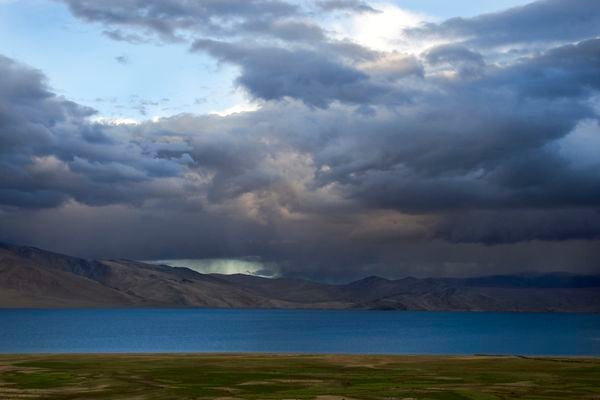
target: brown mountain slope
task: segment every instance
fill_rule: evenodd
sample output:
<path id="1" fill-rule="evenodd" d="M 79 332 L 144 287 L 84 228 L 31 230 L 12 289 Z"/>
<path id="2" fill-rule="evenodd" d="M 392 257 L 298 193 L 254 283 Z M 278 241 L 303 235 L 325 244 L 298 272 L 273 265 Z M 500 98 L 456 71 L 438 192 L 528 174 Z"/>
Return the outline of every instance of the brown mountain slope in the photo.
<path id="1" fill-rule="evenodd" d="M 271 307 L 280 306 L 277 302 L 247 293 L 215 278 L 186 269 L 152 265 L 121 260 L 101 261 L 93 261 L 61 255 L 33 248 L 2 245 L 0 249 L 0 307 L 113 307 L 117 306 L 132 307 L 136 306 L 181 307 L 191 306 L 206 307 Z"/>
<path id="2" fill-rule="evenodd" d="M 69 266 L 53 262 L 43 263 L 38 257 L 27 258 L 6 249 L 0 247 L 0 306 L 5 307 L 69 307 L 73 306 L 92 307 L 130 306 L 135 304 L 135 299 L 125 293 L 115 290 L 87 277 L 63 270 Z"/>
<path id="3" fill-rule="evenodd" d="M 512 276 L 510 280 L 505 276 L 470 279 L 426 279 L 406 278 L 395 280 L 390 280 L 378 277 L 369 277 L 344 285 L 328 285 L 292 279 L 269 279 L 242 275 L 220 276 L 224 280 L 233 282 L 247 290 L 264 296 L 271 295 L 285 301 L 302 302 L 303 293 L 305 304 L 312 299 L 323 301 L 328 298 L 332 304 L 336 304 L 343 308 L 394 310 L 443 311 L 498 311 L 521 312 L 600 312 L 600 285 L 596 277 L 574 276 L 564 279 L 560 274 L 548 274 L 536 276 Z M 548 281 L 553 284 L 548 287 Z"/>
<path id="4" fill-rule="evenodd" d="M 299 279 L 269 279 L 245 275 L 205 275 L 186 268 L 175 268 L 164 265 L 155 265 L 126 260 L 88 260 L 54 253 L 30 247 L 0 244 L 0 307 L 203 307 L 226 308 L 303 308 L 480 311 L 546 311 L 569 312 L 600 312 L 600 278 L 566 274 L 502 276 L 464 279 L 423 279 L 409 278 L 390 280 L 378 277 L 370 277 L 344 285 L 323 284 Z"/>
<path id="5" fill-rule="evenodd" d="M 330 304 L 315 302 L 306 305 L 261 295 L 241 288 L 232 283 L 214 276 L 201 274 L 186 268 L 177 268 L 161 265 L 156 265 L 126 260 L 88 260 L 54 253 L 31 247 L 0 244 L 0 307 L 185 307 L 244 308 L 328 308 Z"/>

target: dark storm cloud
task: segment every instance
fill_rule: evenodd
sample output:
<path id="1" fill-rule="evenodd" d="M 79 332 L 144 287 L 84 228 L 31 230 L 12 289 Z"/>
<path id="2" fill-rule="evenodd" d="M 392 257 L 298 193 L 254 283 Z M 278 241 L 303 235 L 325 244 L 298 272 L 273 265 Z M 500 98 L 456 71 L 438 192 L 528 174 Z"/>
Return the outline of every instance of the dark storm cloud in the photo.
<path id="1" fill-rule="evenodd" d="M 328 166 L 327 171 L 319 174 L 321 184 L 337 182 L 347 190 L 349 195 L 380 207 L 394 207 L 401 210 L 430 211 L 445 209 L 481 207 L 540 207 L 577 205 L 588 206 L 600 203 L 600 181 L 594 172 L 577 169 L 572 160 L 565 160 L 552 144 L 572 131 L 581 119 L 598 117 L 588 101 L 598 88 L 599 50 L 600 40 L 593 40 L 553 49 L 537 57 L 526 59 L 505 68 L 489 70 L 481 79 L 438 84 L 441 91 L 424 93 L 413 99 L 411 105 L 398 110 L 387 119 L 381 118 L 363 125 L 356 117 L 352 126 L 343 129 L 346 134 L 314 154 L 317 161 Z"/>
<path id="2" fill-rule="evenodd" d="M 340 277 L 363 273 L 364 268 L 380 271 L 393 267 L 399 243 L 426 243 L 434 237 L 454 243 L 511 243 L 532 240 L 598 239 L 600 226 L 596 211 L 600 202 L 600 180 L 592 167 L 581 166 L 576 159 L 565 158 L 561 142 L 584 119 L 596 116 L 588 101 L 596 84 L 588 71 L 596 64 L 594 42 L 558 48 L 501 69 L 490 69 L 478 79 L 436 80 L 437 90 L 419 90 L 409 104 L 394 108 L 378 108 L 375 115 L 361 114 L 339 104 L 319 110 L 288 100 L 265 104 L 261 110 L 224 117 L 182 115 L 134 126 L 110 126 L 90 123 L 92 111 L 57 97 L 46 88 L 42 74 L 4 58 L 0 85 L 11 99 L 2 97 L 3 114 L 1 131 L 3 171 L 0 201 L 6 208 L 40 221 L 73 220 L 64 234 L 80 234 L 81 212 L 90 224 L 124 228 L 121 224 L 128 220 L 127 232 L 141 238 L 128 241 L 129 250 L 114 244 L 111 248 L 115 253 L 142 258 L 173 258 L 180 254 L 211 257 L 256 255 L 280 265 L 284 274 Z M 567 93 L 555 89 L 543 94 L 522 84 L 537 65 L 553 65 L 559 73 L 566 59 L 572 62 L 562 71 L 575 86 Z M 154 253 L 143 253 L 144 231 L 165 233 Z M 4 217 L 2 225 L 27 237 L 26 227 L 17 228 L 17 220 Z M 51 243 L 50 233 L 36 224 L 38 243 Z M 457 57 L 434 58 L 433 65 L 473 56 L 460 50 Z M 434 270 L 445 266 L 442 257 L 423 263 L 422 268 Z M 206 246 L 198 246 L 184 237 L 206 238 Z M 405 270 L 417 269 L 406 260 L 399 262 Z M 536 86 L 552 85 L 553 78 Z M 475 247 L 465 254 L 478 254 Z"/>
<path id="3" fill-rule="evenodd" d="M 47 87 L 43 74 L 7 58 L 0 60 L 0 237 L 85 255 L 148 258 L 237 257 L 254 256 L 277 265 L 284 275 L 340 279 L 378 273 L 391 276 L 494 272 L 541 268 L 593 271 L 600 261 L 600 161 L 593 154 L 600 151 L 598 106 L 600 58 L 596 3 L 543 1 L 499 13 L 420 27 L 419 35 L 442 35 L 450 42 L 436 45 L 415 54 L 370 49 L 347 40 L 335 40 L 297 7 L 279 1 L 150 2 L 67 1 L 76 16 L 108 25 L 118 40 L 187 40 L 193 50 L 240 68 L 236 83 L 261 104 L 259 110 L 225 116 L 182 114 L 129 126 L 93 122 L 94 111 L 57 96 Z M 535 41 L 535 51 L 500 54 L 497 45 Z M 320 6 L 333 9 L 362 2 L 320 2 Z M 140 107 L 154 104 L 137 98 Z"/>
<path id="4" fill-rule="evenodd" d="M 511 85 L 517 87 L 523 95 L 528 96 L 555 98 L 585 98 L 600 88 L 600 75 L 597 71 L 600 67 L 600 39 L 589 39 L 575 44 L 571 44 L 551 49 L 540 56 L 525 60 L 517 64 L 512 68 L 506 69 L 501 73 L 497 74 L 497 79 L 490 81 L 491 85 L 504 86 Z"/>
<path id="5" fill-rule="evenodd" d="M 437 46 L 429 50 L 425 55 L 427 62 L 433 65 L 443 63 L 465 62 L 477 64 L 484 64 L 484 60 L 482 55 L 461 45 L 452 44 L 450 45 L 445 45 Z"/>
<path id="6" fill-rule="evenodd" d="M 483 71 L 485 67 L 485 62 L 484 58 L 480 53 L 471 50 L 464 46 L 457 44 L 449 44 L 437 46 L 428 50 L 424 55 L 427 62 L 432 66 L 448 65 L 457 71 L 461 76 L 466 78 L 479 76 Z"/>
<path id="7" fill-rule="evenodd" d="M 494 211 L 471 211 L 448 214 L 437 227 L 436 236 L 455 243 L 483 243 L 487 244 L 510 243 L 535 240 L 552 241 L 561 241 L 578 239 L 585 240 L 600 239 L 600 209 L 565 209 L 538 209 Z"/>
<path id="8" fill-rule="evenodd" d="M 59 97 L 47 89 L 44 76 L 38 71 L 31 69 L 5 57 L 0 57 L 0 153 L 1 177 L 0 204 L 18 207 L 53 207 L 72 199 L 89 204 L 104 204 L 116 202 L 138 202 L 148 195 L 161 193 L 150 182 L 156 179 L 177 176 L 183 167 L 178 160 L 154 158 L 148 150 L 151 138 L 146 145 L 125 139 L 119 129 L 93 123 L 88 119 L 96 112 Z M 139 192 L 130 184 L 139 183 Z"/>
<path id="9" fill-rule="evenodd" d="M 346 236 L 357 224 L 342 225 L 336 229 L 324 224 L 261 225 L 246 219 L 236 219 L 231 215 L 206 214 L 195 210 L 186 212 L 164 209 L 160 213 L 145 209 L 113 206 L 92 208 L 74 205 L 59 209 L 23 210 L 0 216 L 2 227 L 0 238 L 29 243 L 63 252 L 89 257 L 123 257 L 133 259 L 198 258 L 226 258 L 252 255 L 259 256 L 261 261 L 275 263 L 282 275 L 325 280 L 347 281 L 375 274 L 389 277 L 420 276 L 476 275 L 500 273 L 517 273 L 534 270 L 550 271 L 597 272 L 600 241 L 540 241 L 498 244 L 486 247 L 476 243 L 454 243 L 443 240 L 410 241 L 403 240 L 371 241 L 359 240 L 347 241 Z"/>
<path id="10" fill-rule="evenodd" d="M 206 51 L 219 60 L 239 65 L 243 71 L 236 81 L 252 95 L 263 100 L 279 100 L 285 97 L 289 97 L 301 100 L 310 106 L 325 107 L 334 100 L 355 104 L 367 104 L 381 101 L 387 94 L 388 88 L 371 81 L 368 75 L 353 67 L 317 51 L 300 49 L 295 50 L 273 47 L 251 47 L 210 40 L 197 40 L 192 47 L 192 51 Z"/>
<path id="11" fill-rule="evenodd" d="M 411 35 L 419 37 L 446 39 L 452 39 L 469 42 L 483 47 L 490 46 L 516 44 L 529 44 L 537 42 L 566 42 L 595 37 L 600 33 L 600 2 L 593 0 L 540 0 L 526 5 L 512 8 L 505 11 L 477 16 L 472 18 L 453 18 L 440 23 L 428 23 L 421 27 L 408 30 Z"/>

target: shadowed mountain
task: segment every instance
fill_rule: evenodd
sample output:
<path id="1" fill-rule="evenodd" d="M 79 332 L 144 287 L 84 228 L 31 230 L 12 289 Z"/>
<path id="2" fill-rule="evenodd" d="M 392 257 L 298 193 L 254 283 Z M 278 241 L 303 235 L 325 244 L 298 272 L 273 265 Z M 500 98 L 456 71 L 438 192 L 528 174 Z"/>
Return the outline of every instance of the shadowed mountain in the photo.
<path id="1" fill-rule="evenodd" d="M 475 311 L 525 311 L 600 312 L 600 276 L 585 276 L 562 273 L 480 277 L 460 279 L 452 278 L 407 278 L 392 280 L 376 277 L 369 277 L 348 284 L 334 285 L 289 278 L 271 279 L 239 274 L 235 275 L 202 274 L 187 268 L 176 268 L 165 265 L 156 265 L 127 260 L 88 260 L 54 253 L 31 247 L 0 244 L 0 307 L 8 308 L 25 307 L 204 307 L 227 308 L 306 308 Z"/>

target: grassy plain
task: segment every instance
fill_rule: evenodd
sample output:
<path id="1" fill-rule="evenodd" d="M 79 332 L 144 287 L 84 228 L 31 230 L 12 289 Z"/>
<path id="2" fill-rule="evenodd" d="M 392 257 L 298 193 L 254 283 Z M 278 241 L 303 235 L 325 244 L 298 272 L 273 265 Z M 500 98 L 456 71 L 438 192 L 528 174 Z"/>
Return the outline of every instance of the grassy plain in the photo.
<path id="1" fill-rule="evenodd" d="M 600 399 L 600 359 L 566 358 L 389 356 L 284 355 L 208 355 L 188 355 L 0 355 L 0 399 L 28 398 L 33 399 L 218 399 L 222 400 L 245 399 L 315 399 L 320 400 L 383 399 L 480 400 L 509 399 Z"/>

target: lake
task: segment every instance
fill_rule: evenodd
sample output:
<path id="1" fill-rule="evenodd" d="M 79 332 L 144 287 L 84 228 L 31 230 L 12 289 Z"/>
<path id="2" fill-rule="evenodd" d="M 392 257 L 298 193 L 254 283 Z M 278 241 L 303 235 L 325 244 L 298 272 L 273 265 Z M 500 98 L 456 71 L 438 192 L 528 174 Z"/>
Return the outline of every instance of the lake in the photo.
<path id="1" fill-rule="evenodd" d="M 495 354 L 600 356 L 600 314 L 516 313 L 460 313 L 426 312 L 290 310 L 188 309 L 114 309 L 58 310 L 0 309 L 0 353 L 195 352 L 262 352 L 382 354 Z"/>

